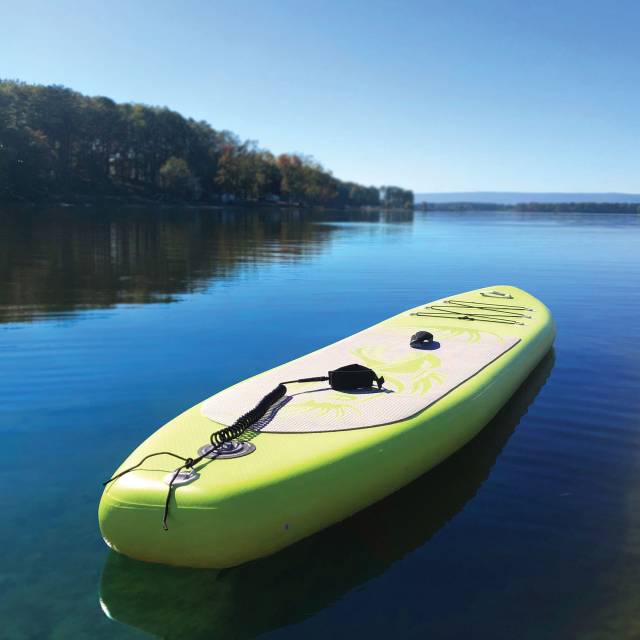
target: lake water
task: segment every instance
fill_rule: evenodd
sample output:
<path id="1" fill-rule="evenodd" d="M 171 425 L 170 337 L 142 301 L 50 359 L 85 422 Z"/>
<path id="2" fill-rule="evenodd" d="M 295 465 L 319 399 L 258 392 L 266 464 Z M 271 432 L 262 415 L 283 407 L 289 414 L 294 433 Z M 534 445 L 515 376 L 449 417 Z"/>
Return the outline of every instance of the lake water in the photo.
<path id="1" fill-rule="evenodd" d="M 0 497 L 0 617 L 2 638 L 302 638 L 638 638 L 640 634 L 640 222 L 639 216 L 488 213 L 324 213 L 268 210 L 15 209 L 0 210 Z M 497 284 L 514 284 L 531 291 L 552 309 L 559 329 L 555 348 L 480 436 L 452 458 L 404 490 L 344 522 L 267 559 L 223 572 L 184 570 L 133 562 L 109 552 L 98 534 L 96 510 L 104 481 L 136 444 L 177 413 L 234 382 L 336 340 L 412 306 L 456 292 Z"/>

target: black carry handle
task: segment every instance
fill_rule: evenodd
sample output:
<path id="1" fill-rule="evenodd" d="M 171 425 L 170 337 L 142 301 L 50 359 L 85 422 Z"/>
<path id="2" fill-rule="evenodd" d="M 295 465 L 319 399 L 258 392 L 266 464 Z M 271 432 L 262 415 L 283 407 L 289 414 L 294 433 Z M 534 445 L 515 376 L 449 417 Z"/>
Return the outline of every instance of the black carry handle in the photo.
<path id="1" fill-rule="evenodd" d="M 427 331 L 419 331 L 413 335 L 410 340 L 410 346 L 414 348 L 419 348 L 424 345 L 433 343 L 434 338 L 433 334 Z"/>
<path id="2" fill-rule="evenodd" d="M 378 377 L 376 373 L 371 369 L 358 364 L 350 364 L 328 372 L 329 384 L 334 390 L 345 391 L 372 387 L 374 381 L 381 390 L 384 379 L 382 376 Z"/>

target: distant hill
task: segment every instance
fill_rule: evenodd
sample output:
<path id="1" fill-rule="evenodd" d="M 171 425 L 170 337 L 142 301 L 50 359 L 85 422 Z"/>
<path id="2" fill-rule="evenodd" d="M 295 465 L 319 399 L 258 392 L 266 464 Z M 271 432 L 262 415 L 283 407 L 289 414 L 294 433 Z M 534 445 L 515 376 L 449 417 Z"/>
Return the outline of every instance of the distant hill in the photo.
<path id="1" fill-rule="evenodd" d="M 592 202 L 640 203 L 640 194 L 619 193 L 613 192 L 591 193 L 537 192 L 499 192 L 482 191 L 478 192 L 450 192 L 428 193 L 415 193 L 415 203 L 425 202 L 434 203 L 465 202 L 506 204 L 507 205 L 532 202 L 545 203 Z"/>

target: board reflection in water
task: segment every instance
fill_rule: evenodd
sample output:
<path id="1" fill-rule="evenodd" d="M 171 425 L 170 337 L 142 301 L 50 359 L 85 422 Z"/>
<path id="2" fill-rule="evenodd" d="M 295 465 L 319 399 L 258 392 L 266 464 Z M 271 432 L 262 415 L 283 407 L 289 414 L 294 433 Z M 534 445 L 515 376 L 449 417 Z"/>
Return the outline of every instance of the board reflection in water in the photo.
<path id="1" fill-rule="evenodd" d="M 100 603 L 109 618 L 164 638 L 248 638 L 301 621 L 325 608 L 358 586 L 383 573 L 390 565 L 424 544 L 470 501 L 487 478 L 501 451 L 549 376 L 554 365 L 554 352 L 550 351 L 505 406 L 477 437 L 444 463 L 400 491 L 343 522 L 274 555 L 236 568 L 221 571 L 177 568 L 140 562 L 110 552 L 102 576 Z"/>

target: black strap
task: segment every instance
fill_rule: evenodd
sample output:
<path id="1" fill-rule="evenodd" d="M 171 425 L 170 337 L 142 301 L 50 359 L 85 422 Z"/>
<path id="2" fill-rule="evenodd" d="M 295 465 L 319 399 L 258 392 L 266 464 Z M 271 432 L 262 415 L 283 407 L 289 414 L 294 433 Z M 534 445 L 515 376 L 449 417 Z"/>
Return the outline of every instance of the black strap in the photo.
<path id="1" fill-rule="evenodd" d="M 332 371 L 329 371 L 328 378 L 330 386 L 335 390 L 343 391 L 354 390 L 373 387 L 374 381 L 380 390 L 384 382 L 384 378 L 378 375 L 371 369 L 359 364 L 352 364 L 344 366 Z"/>
<path id="2" fill-rule="evenodd" d="M 432 343 L 434 338 L 433 334 L 427 331 L 419 331 L 413 335 L 410 340 L 410 346 L 414 348 L 419 348 L 424 345 Z"/>

